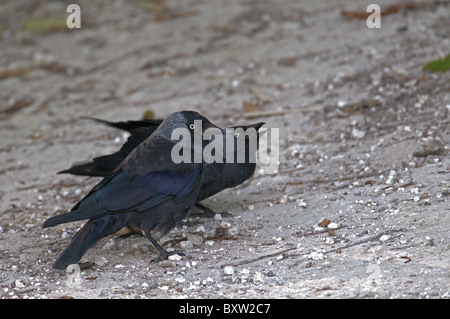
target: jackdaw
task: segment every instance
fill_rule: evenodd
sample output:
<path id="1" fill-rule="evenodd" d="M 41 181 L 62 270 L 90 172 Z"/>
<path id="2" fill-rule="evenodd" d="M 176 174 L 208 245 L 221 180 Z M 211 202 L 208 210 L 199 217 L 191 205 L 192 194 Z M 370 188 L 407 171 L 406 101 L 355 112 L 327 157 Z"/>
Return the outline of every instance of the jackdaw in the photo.
<path id="1" fill-rule="evenodd" d="M 49 227 L 64 223 L 87 219 L 88 220 L 72 239 L 69 245 L 54 262 L 53 268 L 63 270 L 70 264 L 77 263 L 88 249 L 101 239 L 116 232 L 124 227 L 137 228 L 146 236 L 159 252 L 159 256 L 155 261 L 165 259 L 172 254 L 183 254 L 182 251 L 168 252 L 161 247 L 153 237 L 155 233 L 162 237 L 189 214 L 190 209 L 198 199 L 204 177 L 205 161 L 198 163 L 194 161 L 175 164 L 171 157 L 173 147 L 176 143 L 172 138 L 172 132 L 177 128 L 182 128 L 194 131 L 197 120 L 201 121 L 203 131 L 209 128 L 215 127 L 210 121 L 196 112 L 190 111 L 175 112 L 161 123 L 151 136 L 146 139 L 131 151 L 126 157 L 110 174 L 105 177 L 79 202 L 69 212 L 46 219 L 42 227 Z M 191 134 L 190 146 L 192 151 L 192 156 L 199 152 L 198 147 L 193 143 L 195 134 Z M 212 174 L 207 179 L 218 178 Z M 202 150 L 206 144 L 202 143 Z"/>
<path id="2" fill-rule="evenodd" d="M 58 174 L 67 173 L 76 175 L 104 177 L 111 173 L 126 157 L 130 152 L 153 133 L 162 121 L 158 119 L 154 120 L 135 120 L 115 122 L 111 122 L 101 119 L 84 117 L 109 126 L 115 128 L 127 131 L 131 134 L 120 150 L 112 154 L 93 158 L 92 160 L 74 164 L 71 168 L 58 172 Z M 195 206 L 203 211 L 206 216 L 213 217 L 216 213 L 212 210 L 199 203 L 201 201 L 218 193 L 224 189 L 234 187 L 239 185 L 251 177 L 254 173 L 256 165 L 254 161 L 250 161 L 250 148 L 251 136 L 245 136 L 245 158 L 244 163 L 238 163 L 237 158 L 231 163 L 215 163 L 206 167 L 205 172 L 206 176 L 219 176 L 219 178 L 205 178 L 203 183 Z M 259 146 L 259 128 L 266 123 L 263 122 L 253 124 L 230 127 L 231 132 L 240 130 L 245 131 L 252 128 L 257 132 L 256 148 Z M 234 136 L 234 148 L 236 157 L 238 153 L 238 136 Z M 225 134 L 224 136 L 224 148 L 226 147 Z M 226 216 L 228 213 L 221 213 Z"/>

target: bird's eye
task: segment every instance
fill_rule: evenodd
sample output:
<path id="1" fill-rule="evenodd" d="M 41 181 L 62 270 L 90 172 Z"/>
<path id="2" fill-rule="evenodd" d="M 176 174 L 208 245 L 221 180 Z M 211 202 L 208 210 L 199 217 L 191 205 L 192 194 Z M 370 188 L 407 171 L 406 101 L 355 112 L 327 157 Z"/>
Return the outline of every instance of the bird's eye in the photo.
<path id="1" fill-rule="evenodd" d="M 190 124 L 189 127 L 192 131 L 195 127 L 195 124 Z"/>
<path id="2" fill-rule="evenodd" d="M 235 132 L 234 135 L 234 137 L 238 138 L 240 136 L 239 132 Z"/>

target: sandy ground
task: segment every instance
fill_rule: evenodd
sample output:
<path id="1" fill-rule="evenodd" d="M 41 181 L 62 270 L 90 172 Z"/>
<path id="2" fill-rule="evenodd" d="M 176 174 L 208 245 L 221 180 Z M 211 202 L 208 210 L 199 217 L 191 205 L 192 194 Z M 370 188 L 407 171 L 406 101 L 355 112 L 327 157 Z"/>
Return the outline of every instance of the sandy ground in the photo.
<path id="1" fill-rule="evenodd" d="M 344 18 L 340 10 L 365 11 L 368 1 L 89 1 L 79 1 L 83 28 L 71 30 L 59 27 L 41 32 L 23 29 L 29 18 L 67 17 L 64 1 L 9 1 L 0 4 L 0 127 L 0 298 L 450 298 L 449 212 L 450 161 L 448 156 L 450 97 L 450 72 L 430 73 L 422 70 L 423 64 L 450 53 L 450 5 L 442 1 L 426 1 L 427 5 L 401 8 L 399 12 L 382 16 L 380 29 L 368 29 L 365 19 Z M 267 127 L 280 128 L 280 164 L 278 174 L 258 174 L 236 189 L 227 190 L 203 202 L 214 210 L 231 212 L 234 218 L 188 218 L 199 223 L 174 229 L 163 241 L 166 248 L 185 248 L 188 256 L 155 264 L 148 263 L 156 255 L 150 243 L 141 236 L 113 237 L 102 240 L 83 257 L 81 267 L 67 273 L 53 270 L 50 265 L 82 223 L 73 223 L 42 230 L 44 219 L 70 209 L 99 179 L 54 174 L 76 162 L 115 151 L 127 137 L 119 132 L 79 118 L 85 115 L 111 120 L 139 119 L 150 109 L 158 119 L 183 109 L 197 110 L 220 126 L 265 121 Z M 393 1 L 379 1 L 383 10 Z"/>

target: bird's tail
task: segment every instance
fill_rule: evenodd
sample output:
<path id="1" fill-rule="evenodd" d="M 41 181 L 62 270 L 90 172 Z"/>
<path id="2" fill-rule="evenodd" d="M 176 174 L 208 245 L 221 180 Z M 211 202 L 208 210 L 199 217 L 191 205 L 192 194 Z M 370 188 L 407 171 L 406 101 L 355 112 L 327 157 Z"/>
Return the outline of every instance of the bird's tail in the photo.
<path id="1" fill-rule="evenodd" d="M 82 228 L 75 234 L 70 243 L 62 253 L 56 259 L 52 267 L 55 269 L 64 270 L 68 265 L 77 263 L 89 248 L 90 248 L 98 241 L 104 237 L 114 233 L 124 227 L 127 223 L 121 222 L 122 218 L 116 218 L 116 216 L 107 216 L 90 220 L 84 224 Z"/>

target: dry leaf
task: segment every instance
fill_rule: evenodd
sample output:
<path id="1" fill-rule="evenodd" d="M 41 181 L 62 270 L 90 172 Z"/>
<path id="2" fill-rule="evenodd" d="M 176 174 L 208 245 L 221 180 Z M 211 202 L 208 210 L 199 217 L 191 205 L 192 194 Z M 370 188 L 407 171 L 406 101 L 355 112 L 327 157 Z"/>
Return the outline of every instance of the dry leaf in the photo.
<path id="1" fill-rule="evenodd" d="M 243 104 L 243 108 L 245 112 L 253 112 L 260 111 L 260 109 L 259 105 L 256 104 L 248 101 L 244 101 Z"/>
<path id="2" fill-rule="evenodd" d="M 325 227 L 331 223 L 332 222 L 328 219 L 325 219 L 317 225 L 320 227 Z"/>
<path id="3" fill-rule="evenodd" d="M 0 80 L 11 77 L 16 77 L 21 76 L 37 68 L 37 66 L 35 65 L 30 65 L 28 66 L 20 67 L 13 69 L 5 69 L 7 70 L 0 71 Z"/>

